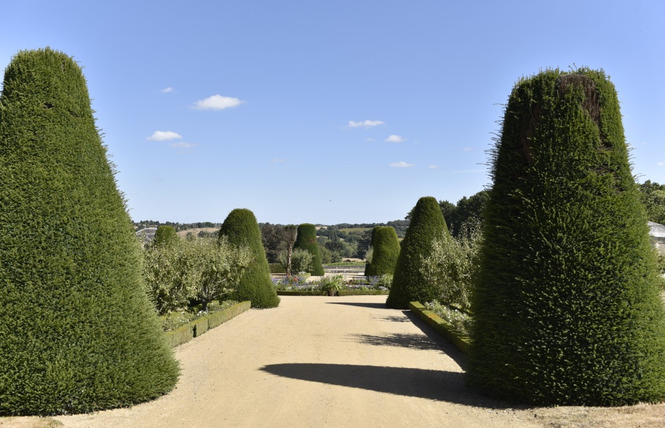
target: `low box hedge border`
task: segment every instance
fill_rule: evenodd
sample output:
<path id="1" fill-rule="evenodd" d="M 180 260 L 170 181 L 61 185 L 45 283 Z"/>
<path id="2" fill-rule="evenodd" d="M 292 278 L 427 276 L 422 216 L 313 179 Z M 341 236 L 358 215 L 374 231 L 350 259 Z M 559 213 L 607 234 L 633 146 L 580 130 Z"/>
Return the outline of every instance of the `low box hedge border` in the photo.
<path id="1" fill-rule="evenodd" d="M 367 295 L 389 295 L 389 290 L 356 290 L 350 289 L 352 290 L 341 290 L 335 291 L 335 296 L 344 296 Z M 281 296 L 328 296 L 328 292 L 324 291 L 312 291 L 282 290 L 277 290 L 277 294 Z"/>
<path id="2" fill-rule="evenodd" d="M 221 311 L 213 313 L 197 319 L 174 330 L 166 332 L 165 335 L 167 342 L 171 347 L 175 347 L 185 343 L 203 334 L 210 329 L 214 328 L 242 313 L 251 308 L 251 301 L 243 301 Z"/>
<path id="3" fill-rule="evenodd" d="M 464 353 L 468 355 L 471 343 L 468 337 L 459 335 L 454 327 L 448 322 L 432 311 L 425 308 L 425 306 L 419 302 L 415 301 L 409 304 L 410 310 L 452 343 Z"/>

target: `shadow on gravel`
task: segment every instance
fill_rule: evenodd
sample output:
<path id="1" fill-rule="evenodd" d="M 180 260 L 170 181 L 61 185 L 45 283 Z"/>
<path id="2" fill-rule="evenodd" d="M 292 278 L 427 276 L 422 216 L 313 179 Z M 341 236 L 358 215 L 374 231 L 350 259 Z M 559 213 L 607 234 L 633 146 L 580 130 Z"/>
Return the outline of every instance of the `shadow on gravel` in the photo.
<path id="1" fill-rule="evenodd" d="M 422 334 L 412 334 L 392 333 L 385 336 L 379 336 L 363 334 L 357 334 L 351 335 L 354 339 L 363 344 L 378 346 L 391 346 L 409 348 L 419 350 L 436 350 L 444 352 L 441 346 Z"/>
<path id="2" fill-rule="evenodd" d="M 384 303 L 359 302 L 345 302 L 341 301 L 343 302 L 325 302 L 328 304 L 340 305 L 351 306 L 362 307 L 376 309 L 388 309 Z"/>
<path id="3" fill-rule="evenodd" d="M 392 394 L 422 398 L 493 409 L 503 409 L 512 407 L 507 403 L 492 400 L 474 393 L 466 388 L 462 373 L 411 368 L 357 365 L 304 363 L 293 363 L 289 364 L 277 364 L 264 366 L 261 370 L 274 375 L 295 379 L 342 386 Z"/>
<path id="4" fill-rule="evenodd" d="M 466 369 L 468 361 L 468 357 L 454 345 L 416 315 L 410 311 L 404 311 L 404 315 L 433 343 L 437 344 L 437 348 L 441 349 L 446 354 L 451 358 L 464 370 Z"/>

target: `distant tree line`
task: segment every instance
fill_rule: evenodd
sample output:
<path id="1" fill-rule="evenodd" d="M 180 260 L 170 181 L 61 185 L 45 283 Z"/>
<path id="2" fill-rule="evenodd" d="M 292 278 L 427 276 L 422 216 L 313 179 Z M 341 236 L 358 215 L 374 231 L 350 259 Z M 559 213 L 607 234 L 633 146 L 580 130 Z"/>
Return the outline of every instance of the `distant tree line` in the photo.
<path id="1" fill-rule="evenodd" d="M 153 220 L 142 220 L 137 222 L 133 222 L 134 227 L 137 231 L 146 228 L 164 226 L 170 226 L 174 227 L 176 231 L 180 231 L 185 230 L 199 228 L 213 228 L 220 229 L 221 223 L 205 222 L 183 223 L 166 221 L 162 222 Z"/>

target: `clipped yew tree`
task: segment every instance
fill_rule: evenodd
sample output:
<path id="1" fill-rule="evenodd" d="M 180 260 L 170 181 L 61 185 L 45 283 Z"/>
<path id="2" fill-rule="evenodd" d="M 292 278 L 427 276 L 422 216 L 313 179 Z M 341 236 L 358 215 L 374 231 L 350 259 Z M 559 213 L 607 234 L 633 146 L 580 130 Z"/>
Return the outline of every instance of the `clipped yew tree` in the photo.
<path id="1" fill-rule="evenodd" d="M 304 223 L 306 224 L 300 224 L 297 229 L 297 237 L 294 245 L 294 249 L 300 248 L 307 251 L 314 256 L 310 273 L 316 276 L 324 276 L 324 271 L 316 235 L 316 227 L 312 224 Z"/>
<path id="2" fill-rule="evenodd" d="M 657 280 L 655 255 L 649 243 L 647 221 L 630 167 L 616 90 L 602 71 L 583 69 L 567 72 L 551 70 L 517 82 L 506 107 L 502 131 L 493 154 L 493 184 L 486 212 L 485 235 L 472 309 L 475 320 L 468 378 L 470 383 L 492 395 L 546 405 L 614 405 L 660 401 L 665 398 L 665 330 Z"/>
<path id="3" fill-rule="evenodd" d="M 219 239 L 226 237 L 231 245 L 250 248 L 253 260 L 242 276 L 234 293 L 234 299 L 241 301 L 250 300 L 253 308 L 270 308 L 279 306 L 280 300 L 272 283 L 270 275 L 270 271 L 262 241 L 260 229 L 253 212 L 247 209 L 234 209 L 229 214 L 220 228 Z"/>
<path id="4" fill-rule="evenodd" d="M 48 49 L 18 52 L 6 69 L 0 103 L 0 262 L 0 415 L 46 415 L 87 412 L 129 405 L 154 398 L 171 390 L 177 380 L 179 369 L 165 340 L 155 311 L 147 297 L 141 277 L 140 248 L 95 123 L 85 80 L 80 68 L 68 55 Z"/>
<path id="5" fill-rule="evenodd" d="M 165 225 L 159 225 L 155 233 L 153 242 L 155 246 L 164 245 L 169 245 L 173 243 L 177 242 L 178 238 L 176 230 L 173 226 Z"/>
<path id="6" fill-rule="evenodd" d="M 446 224 L 437 200 L 433 197 L 422 197 L 418 201 L 412 212 L 411 222 L 401 243 L 401 247 L 395 268 L 391 289 L 386 303 L 388 307 L 402 309 L 408 308 L 411 301 L 428 302 L 438 298 L 439 294 L 436 288 L 426 280 L 421 268 L 432 247 L 433 242 L 448 233 Z M 374 253 L 372 264 L 377 254 Z"/>
<path id="7" fill-rule="evenodd" d="M 395 267 L 400 251 L 400 244 L 395 229 L 390 226 L 377 226 L 373 229 L 372 236 L 372 240 L 371 244 L 373 249 L 373 254 L 371 263 L 367 266 L 366 275 L 371 276 L 378 276 L 386 274 L 393 275 Z"/>

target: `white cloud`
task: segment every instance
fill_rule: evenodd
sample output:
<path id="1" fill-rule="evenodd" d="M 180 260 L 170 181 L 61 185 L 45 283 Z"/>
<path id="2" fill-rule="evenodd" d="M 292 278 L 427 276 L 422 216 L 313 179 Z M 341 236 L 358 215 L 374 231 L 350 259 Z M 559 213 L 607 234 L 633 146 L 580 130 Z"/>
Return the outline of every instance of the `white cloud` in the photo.
<path id="1" fill-rule="evenodd" d="M 384 122 L 379 120 L 365 120 L 363 121 L 350 121 L 348 122 L 348 126 L 352 128 L 363 127 L 371 127 L 378 126 L 384 124 Z"/>
<path id="2" fill-rule="evenodd" d="M 396 143 L 400 143 L 405 141 L 401 136 L 393 134 L 394 135 L 391 135 L 384 140 L 386 142 Z"/>
<path id="3" fill-rule="evenodd" d="M 171 149 L 172 148 L 177 148 L 188 149 L 196 146 L 197 145 L 193 143 L 183 142 L 177 142 L 170 144 Z"/>
<path id="4" fill-rule="evenodd" d="M 657 165 L 660 166 L 665 166 L 665 162 L 658 162 Z"/>
<path id="5" fill-rule="evenodd" d="M 463 148 L 464 153 L 465 152 L 468 152 L 473 151 L 473 148 L 471 147 L 467 147 Z"/>
<path id="6" fill-rule="evenodd" d="M 237 98 L 228 97 L 222 96 L 217 94 L 202 100 L 198 100 L 192 108 L 199 110 L 222 110 L 228 108 L 235 107 L 245 102 Z"/>
<path id="7" fill-rule="evenodd" d="M 410 164 L 402 161 L 402 162 L 393 163 L 389 164 L 389 166 L 394 167 L 398 167 L 402 168 L 415 166 L 412 164 Z"/>
<path id="8" fill-rule="evenodd" d="M 167 87 L 165 88 L 160 90 L 160 92 L 164 93 L 168 93 L 173 92 L 174 88 L 172 87 Z"/>
<path id="9" fill-rule="evenodd" d="M 180 139 L 183 137 L 182 136 L 175 132 L 169 131 L 156 131 L 149 137 L 147 137 L 147 140 L 152 141 L 164 141 L 176 139 Z"/>
<path id="10" fill-rule="evenodd" d="M 429 165 L 428 168 L 431 169 L 437 169 L 440 167 L 437 165 Z"/>

